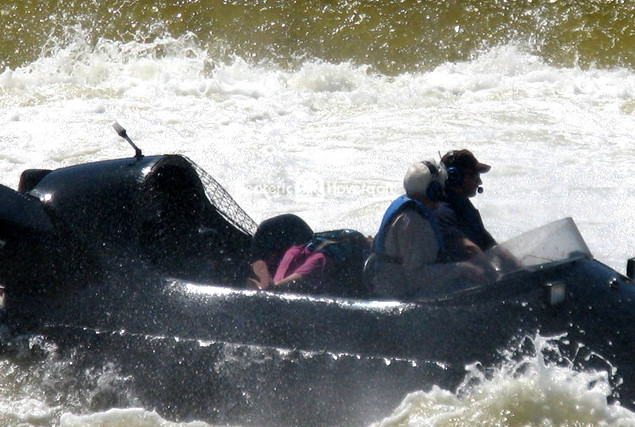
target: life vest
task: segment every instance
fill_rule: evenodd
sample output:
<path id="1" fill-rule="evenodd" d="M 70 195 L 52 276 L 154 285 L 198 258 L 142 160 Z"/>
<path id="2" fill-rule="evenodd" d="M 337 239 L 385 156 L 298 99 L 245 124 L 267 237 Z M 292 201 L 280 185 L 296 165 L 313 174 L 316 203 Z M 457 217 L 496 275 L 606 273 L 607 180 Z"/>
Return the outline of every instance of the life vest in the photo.
<path id="1" fill-rule="evenodd" d="M 363 296 L 367 291 L 363 286 L 362 275 L 365 261 L 371 250 L 370 244 L 365 236 L 357 231 L 349 229 L 329 231 L 315 233 L 312 239 L 307 245 L 307 250 L 324 253 L 327 258 L 327 269 L 330 277 L 329 284 L 337 288 L 324 290 L 328 293 L 335 293 L 339 295 L 356 296 Z"/>
<path id="2" fill-rule="evenodd" d="M 376 263 L 385 263 L 402 264 L 401 257 L 391 256 L 385 253 L 385 242 L 387 231 L 394 218 L 406 209 L 413 209 L 430 222 L 436 237 L 439 248 L 439 253 L 436 259 L 440 262 L 444 259 L 445 247 L 444 240 L 437 219 L 427 207 L 421 202 L 411 198 L 406 195 L 403 195 L 392 202 L 384 215 L 378 232 L 373 241 L 373 253 Z"/>

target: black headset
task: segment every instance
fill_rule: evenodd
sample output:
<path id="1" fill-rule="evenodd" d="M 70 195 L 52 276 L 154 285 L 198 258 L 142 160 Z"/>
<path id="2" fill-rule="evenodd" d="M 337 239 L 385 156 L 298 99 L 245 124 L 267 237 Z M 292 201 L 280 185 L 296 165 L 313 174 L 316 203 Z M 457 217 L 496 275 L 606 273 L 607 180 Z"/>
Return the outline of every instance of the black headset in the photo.
<path id="1" fill-rule="evenodd" d="M 447 178 L 446 183 L 448 187 L 460 187 L 463 183 L 463 174 L 460 169 L 454 166 L 455 160 L 454 151 L 450 151 L 447 155 L 446 164 L 446 168 Z"/>
<path id="2" fill-rule="evenodd" d="M 431 201 L 436 202 L 445 200 L 445 194 L 443 185 L 440 181 L 441 179 L 439 169 L 437 166 L 428 161 L 422 161 L 423 164 L 427 166 L 432 176 L 432 182 L 428 186 L 426 190 L 426 198 Z"/>

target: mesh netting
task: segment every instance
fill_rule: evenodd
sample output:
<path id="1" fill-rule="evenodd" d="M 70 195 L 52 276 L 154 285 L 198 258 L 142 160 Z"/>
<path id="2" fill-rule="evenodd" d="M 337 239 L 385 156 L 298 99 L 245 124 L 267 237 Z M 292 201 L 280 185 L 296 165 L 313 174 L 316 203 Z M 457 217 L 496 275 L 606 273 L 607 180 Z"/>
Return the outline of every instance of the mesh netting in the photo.
<path id="1" fill-rule="evenodd" d="M 206 195 L 209 200 L 225 218 L 229 222 L 249 235 L 253 235 L 257 227 L 257 225 L 251 217 L 242 209 L 222 186 L 209 174 L 201 168 L 190 159 L 184 156 L 184 157 L 192 166 L 196 171 L 204 187 Z"/>

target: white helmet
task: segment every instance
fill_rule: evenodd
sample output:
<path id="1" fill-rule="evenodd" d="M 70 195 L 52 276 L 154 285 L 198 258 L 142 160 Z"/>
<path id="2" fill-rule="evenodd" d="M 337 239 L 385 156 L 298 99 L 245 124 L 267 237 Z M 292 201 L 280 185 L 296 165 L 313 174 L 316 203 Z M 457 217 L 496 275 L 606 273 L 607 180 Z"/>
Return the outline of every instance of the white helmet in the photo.
<path id="1" fill-rule="evenodd" d="M 444 184 L 447 178 L 447 174 L 444 166 L 439 164 L 434 160 L 425 160 L 427 161 L 417 162 L 409 167 L 404 178 L 404 188 L 408 197 L 424 197 L 431 201 L 441 201 L 444 197 Z"/>

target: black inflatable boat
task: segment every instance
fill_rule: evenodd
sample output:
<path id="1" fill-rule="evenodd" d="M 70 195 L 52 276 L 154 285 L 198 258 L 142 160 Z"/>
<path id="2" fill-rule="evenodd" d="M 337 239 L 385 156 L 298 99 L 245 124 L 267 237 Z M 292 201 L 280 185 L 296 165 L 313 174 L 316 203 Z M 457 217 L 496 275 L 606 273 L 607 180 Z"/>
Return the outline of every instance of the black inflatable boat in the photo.
<path id="1" fill-rule="evenodd" d="M 331 362 L 321 365 L 319 374 L 300 369 L 284 384 L 282 372 L 273 380 L 253 380 L 261 394 L 269 386 L 288 403 L 316 391 L 316 376 L 325 377 L 332 367 L 333 379 L 324 385 L 325 395 L 345 396 L 350 387 L 374 387 L 377 398 L 386 393 L 383 381 L 355 383 L 355 369 L 333 369 L 331 358 L 373 361 L 394 361 L 404 362 L 412 382 L 402 379 L 394 389 L 394 400 L 426 383 L 456 386 L 461 380 L 467 363 L 496 364 L 501 358 L 499 351 L 523 336 L 567 334 L 560 350 L 581 369 L 606 369 L 614 387 L 612 396 L 628 407 L 635 408 L 635 283 L 593 258 L 571 218 L 566 218 L 524 234 L 498 246 L 489 253 L 495 266 L 502 250 L 513 255 L 523 266 L 510 272 L 500 268 L 499 277 L 486 286 L 467 286 L 426 301 L 390 301 L 373 299 L 371 295 L 355 297 L 278 293 L 247 289 L 250 241 L 256 225 L 215 180 L 186 158 L 178 155 L 144 156 L 139 153 L 135 157 L 73 166 L 55 170 L 25 170 L 17 191 L 0 185 L 0 281 L 6 296 L 4 321 L 15 334 L 37 332 L 67 341 L 83 340 L 104 355 L 118 348 L 112 337 L 126 335 L 129 341 L 153 336 L 154 342 L 170 340 L 172 350 L 187 348 L 187 364 L 153 365 L 148 358 L 161 352 L 153 347 L 145 353 L 134 345 L 118 355 L 136 360 L 130 370 L 150 381 L 154 368 L 182 373 L 189 365 L 198 387 L 207 387 L 216 401 L 228 398 L 218 379 L 219 344 L 242 349 L 241 357 L 257 348 L 280 352 L 300 352 L 314 363 L 320 355 L 328 354 Z M 143 391 L 150 404 L 178 417 L 209 415 L 200 395 L 181 404 L 169 399 L 182 393 L 176 383 Z M 290 423 L 304 411 L 276 409 L 244 396 L 242 404 L 236 403 L 239 422 L 274 423 L 287 416 Z M 325 406 L 314 401 L 313 416 L 338 406 L 332 400 Z M 298 388 L 298 377 L 313 376 L 313 390 Z M 211 417 L 216 421 L 236 422 L 225 407 L 225 416 Z M 359 420 L 345 410 L 342 422 L 354 424 Z M 243 366 L 243 376 L 263 379 Z M 344 398 L 351 411 L 360 410 Z M 381 374 L 384 381 L 395 372 Z M 231 387 L 241 387 L 235 377 Z M 201 362 L 209 357 L 217 362 Z"/>

